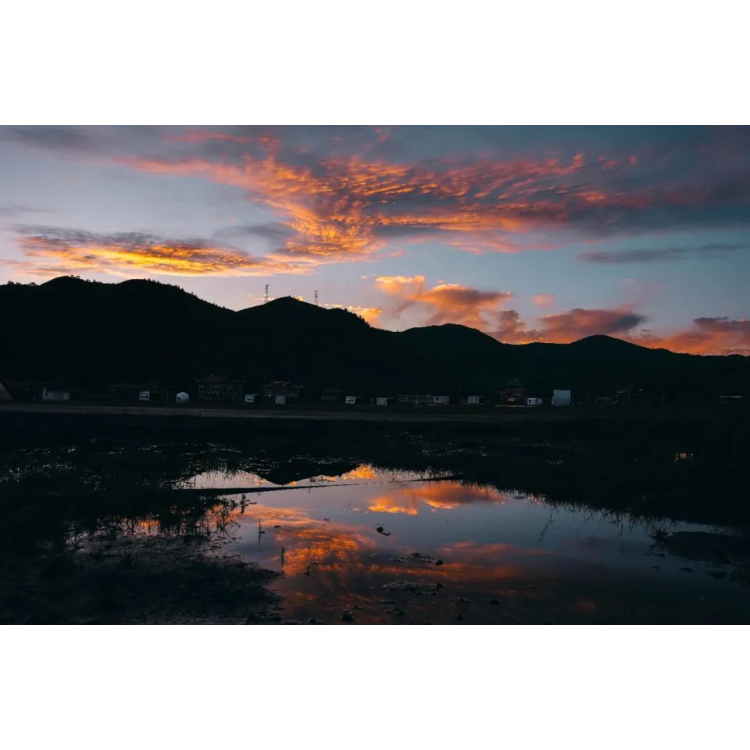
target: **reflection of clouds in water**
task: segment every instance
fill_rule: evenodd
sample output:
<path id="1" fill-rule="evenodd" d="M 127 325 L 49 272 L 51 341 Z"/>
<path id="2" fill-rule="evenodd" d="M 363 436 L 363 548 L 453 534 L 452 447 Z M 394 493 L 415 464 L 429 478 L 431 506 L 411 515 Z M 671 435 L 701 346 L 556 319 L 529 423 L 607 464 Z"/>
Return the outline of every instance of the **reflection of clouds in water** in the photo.
<path id="1" fill-rule="evenodd" d="M 312 601 L 317 597 L 351 597 L 358 588 L 379 591 L 385 583 L 405 579 L 446 586 L 458 583 L 471 587 L 480 585 L 490 591 L 506 590 L 509 582 L 524 579 L 524 569 L 530 559 L 548 555 L 544 550 L 516 547 L 509 544 L 480 544 L 471 540 L 444 545 L 437 552 L 442 560 L 441 566 L 427 560 L 414 564 L 405 564 L 398 559 L 398 549 L 392 540 L 383 538 L 372 528 L 342 523 L 320 521 L 311 517 L 309 509 L 290 507 L 281 508 L 256 505 L 241 522 L 247 529 L 247 536 L 251 537 L 258 521 L 272 534 L 275 547 L 284 546 L 285 562 L 283 570 L 287 580 L 285 595 L 289 605 Z M 407 502 L 423 503 L 428 495 L 445 503 L 463 497 L 465 502 L 476 500 L 502 502 L 505 496 L 495 492 L 453 484 L 453 486 L 406 488 L 376 499 L 389 498 L 402 506 Z M 279 524 L 279 529 L 268 528 Z"/>
<path id="2" fill-rule="evenodd" d="M 341 475 L 342 480 L 362 479 L 369 480 L 376 480 L 381 478 L 376 470 L 371 465 L 363 464 L 351 471 Z"/>
<path id="3" fill-rule="evenodd" d="M 376 541 L 354 527 L 338 523 L 323 522 L 311 518 L 308 510 L 294 507 L 276 508 L 258 505 L 252 507 L 251 512 L 241 521 L 242 525 L 256 524 L 259 520 L 267 529 L 270 524 L 280 525 L 281 529 L 273 530 L 275 542 L 285 548 L 285 559 L 284 572 L 288 575 L 297 575 L 305 572 L 309 566 L 315 565 L 317 569 L 330 572 L 357 564 L 358 560 L 365 551 L 374 551 L 377 547 Z M 248 535 L 253 534 L 252 530 L 248 529 Z"/>
<path id="4" fill-rule="evenodd" d="M 460 506 L 478 502 L 488 502 L 502 505 L 507 501 L 509 496 L 490 488 L 484 488 L 460 484 L 456 482 L 433 482 L 422 486 L 404 487 L 384 494 L 372 499 L 369 504 L 368 509 L 373 512 L 394 513 L 402 513 L 410 515 L 417 515 L 421 507 L 427 506 L 431 510 L 442 509 L 449 510 Z"/>

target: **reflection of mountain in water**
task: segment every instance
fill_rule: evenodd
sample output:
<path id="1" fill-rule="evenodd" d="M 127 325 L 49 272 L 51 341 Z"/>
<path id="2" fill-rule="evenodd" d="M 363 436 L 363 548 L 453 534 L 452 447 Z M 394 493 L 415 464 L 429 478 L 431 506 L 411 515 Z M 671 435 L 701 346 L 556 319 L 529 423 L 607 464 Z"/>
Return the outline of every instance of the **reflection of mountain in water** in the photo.
<path id="1" fill-rule="evenodd" d="M 304 458 L 292 458 L 287 461 L 281 462 L 270 468 L 255 468 L 254 473 L 262 479 L 280 486 L 311 479 L 321 476 L 337 477 L 355 471 L 360 463 L 352 461 L 344 461 L 322 462 Z"/>

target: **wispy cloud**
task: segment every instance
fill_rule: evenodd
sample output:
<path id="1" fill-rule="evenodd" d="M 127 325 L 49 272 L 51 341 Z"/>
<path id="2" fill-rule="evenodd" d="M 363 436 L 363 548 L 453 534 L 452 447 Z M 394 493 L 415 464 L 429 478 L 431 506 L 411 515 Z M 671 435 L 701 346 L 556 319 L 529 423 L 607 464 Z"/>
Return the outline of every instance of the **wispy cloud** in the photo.
<path id="1" fill-rule="evenodd" d="M 0 204 L 0 218 L 16 218 L 24 214 L 35 213 L 44 213 L 48 212 L 48 209 L 40 208 L 17 204 L 5 203 L 7 204 Z"/>
<path id="2" fill-rule="evenodd" d="M 614 251 L 589 251 L 580 253 L 577 257 L 581 262 L 608 265 L 617 265 L 676 261 L 688 258 L 710 258 L 723 257 L 741 250 L 746 249 L 746 245 L 713 243 L 691 248 L 672 248 L 638 249 Z"/>
<path id="3" fill-rule="evenodd" d="M 614 237 L 667 230 L 750 225 L 750 154 L 743 129 L 628 130 L 602 145 L 609 131 L 579 129 L 581 150 L 549 150 L 548 130 L 524 128 L 531 146 L 515 150 L 502 147 L 507 140 L 519 139 L 518 132 L 485 128 L 224 128 L 61 128 L 2 128 L 0 136 L 31 148 L 62 154 L 76 154 L 147 173 L 206 180 L 243 190 L 249 200 L 269 206 L 278 216 L 278 223 L 244 229 L 277 244 L 272 249 L 277 255 L 348 261 L 424 240 L 438 241 L 463 251 L 512 253 L 560 247 L 581 237 Z M 705 246 L 694 251 L 677 248 L 582 253 L 579 259 L 592 263 L 640 263 L 733 252 L 733 246 Z M 631 134 L 653 139 L 648 151 Z M 669 139 L 679 139 L 680 149 L 668 148 Z M 565 130 L 560 143 L 567 143 L 572 131 Z M 661 151 L 653 151 L 653 141 L 662 144 Z"/>
<path id="4" fill-rule="evenodd" d="M 304 259 L 295 262 L 269 257 L 253 257 L 235 248 L 200 239 L 178 239 L 143 233 L 98 233 L 76 229 L 29 225 L 16 226 L 18 244 L 27 260 L 11 262 L 28 273 L 42 276 L 96 272 L 130 276 L 144 274 L 193 276 L 197 275 L 234 276 L 247 276 L 306 273 L 313 269 L 315 264 Z"/>

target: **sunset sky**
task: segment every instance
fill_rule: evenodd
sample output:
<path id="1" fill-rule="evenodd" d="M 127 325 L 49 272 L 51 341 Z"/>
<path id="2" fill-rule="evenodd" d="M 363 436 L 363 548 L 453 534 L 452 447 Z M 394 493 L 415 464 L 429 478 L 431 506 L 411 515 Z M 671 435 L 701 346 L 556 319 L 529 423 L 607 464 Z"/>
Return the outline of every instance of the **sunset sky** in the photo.
<path id="1" fill-rule="evenodd" d="M 0 281 L 40 281 L 66 273 L 109 282 L 142 276 L 176 284 L 208 300 L 237 310 L 261 302 L 266 283 L 273 298 L 292 294 L 311 302 L 317 289 L 322 305 L 350 307 L 375 325 L 395 330 L 426 324 L 464 323 L 508 343 L 569 342 L 597 332 L 689 353 L 750 353 L 750 128 L 563 127 L 372 127 L 0 127 Z"/>

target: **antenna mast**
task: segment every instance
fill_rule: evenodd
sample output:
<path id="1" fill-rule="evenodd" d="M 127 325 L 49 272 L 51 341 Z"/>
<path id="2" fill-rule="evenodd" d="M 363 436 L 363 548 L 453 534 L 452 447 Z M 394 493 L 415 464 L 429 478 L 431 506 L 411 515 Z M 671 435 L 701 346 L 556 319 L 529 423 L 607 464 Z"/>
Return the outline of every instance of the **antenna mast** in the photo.
<path id="1" fill-rule="evenodd" d="M 319 304 L 318 299 L 318 290 L 314 290 L 314 297 L 316 307 Z"/>
<path id="2" fill-rule="evenodd" d="M 269 302 L 269 284 L 266 284 L 265 287 L 264 300 L 264 304 Z"/>

